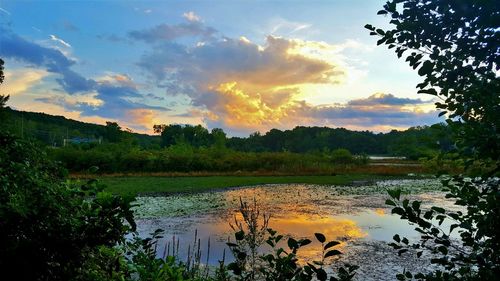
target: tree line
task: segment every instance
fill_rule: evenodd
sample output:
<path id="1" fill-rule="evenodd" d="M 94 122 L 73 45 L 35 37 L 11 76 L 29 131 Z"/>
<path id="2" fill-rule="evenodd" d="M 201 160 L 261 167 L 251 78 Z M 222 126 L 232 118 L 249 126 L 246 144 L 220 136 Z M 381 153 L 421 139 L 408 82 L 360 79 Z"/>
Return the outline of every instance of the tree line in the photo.
<path id="1" fill-rule="evenodd" d="M 415 160 L 421 158 L 431 158 L 439 152 L 453 150 L 455 142 L 451 128 L 443 122 L 429 126 L 416 126 L 403 131 L 392 130 L 386 133 L 376 133 L 368 131 L 353 131 L 343 128 L 315 127 L 298 126 L 290 130 L 273 129 L 265 133 L 255 132 L 246 137 L 230 137 L 220 128 L 208 129 L 200 125 L 190 125 L 168 124 L 154 125 L 153 129 L 157 135 L 138 134 L 122 128 L 115 122 L 109 122 L 105 125 L 92 124 L 73 120 L 60 116 L 55 116 L 43 113 L 26 112 L 5 108 L 5 117 L 2 125 L 8 131 L 21 137 L 34 139 L 45 145 L 54 146 L 64 146 L 64 139 L 83 139 L 87 142 L 99 139 L 106 143 L 127 143 L 142 149 L 157 149 L 166 148 L 176 145 L 188 145 L 194 148 L 225 147 L 232 150 L 242 152 L 276 152 L 313 153 L 345 149 L 349 150 L 352 154 L 385 155 L 400 156 Z"/>

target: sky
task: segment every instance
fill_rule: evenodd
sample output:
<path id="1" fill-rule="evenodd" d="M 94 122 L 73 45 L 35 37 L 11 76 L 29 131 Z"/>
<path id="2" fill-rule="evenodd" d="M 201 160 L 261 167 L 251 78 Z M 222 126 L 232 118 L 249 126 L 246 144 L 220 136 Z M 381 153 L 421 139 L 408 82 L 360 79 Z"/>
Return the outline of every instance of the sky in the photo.
<path id="1" fill-rule="evenodd" d="M 421 80 L 415 71 L 384 46 L 376 46 L 376 40 L 363 26 L 368 23 L 381 28 L 388 28 L 389 18 L 375 15 L 385 2 L 380 0 L 274 1 L 45 1 L 1 0 L 0 5 L 0 56 L 5 62 L 5 81 L 0 87 L 0 94 L 10 94 L 9 106 L 16 109 L 46 113 L 83 121 L 104 124 L 109 120 L 137 132 L 152 133 L 153 124 L 201 124 L 209 129 L 221 128 L 232 136 L 245 136 L 257 131 L 264 133 L 272 128 L 289 129 L 299 126 L 323 126 L 382 132 L 439 122 L 432 97 L 418 94 L 415 87 Z"/>

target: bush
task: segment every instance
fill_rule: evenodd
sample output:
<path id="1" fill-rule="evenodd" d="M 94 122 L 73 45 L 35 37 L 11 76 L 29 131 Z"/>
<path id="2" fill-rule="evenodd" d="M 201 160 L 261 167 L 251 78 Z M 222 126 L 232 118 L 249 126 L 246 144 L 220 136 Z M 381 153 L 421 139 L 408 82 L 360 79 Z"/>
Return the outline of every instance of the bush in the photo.
<path id="1" fill-rule="evenodd" d="M 64 180 L 65 172 L 48 159 L 45 154 L 30 144 L 0 131 L 0 267 L 4 276 L 16 276 L 18 280 L 69 280 L 89 274 L 101 276 L 92 279 L 110 280 L 116 277 L 113 272 L 120 271 L 119 267 L 111 272 L 103 268 L 110 255 L 117 255 L 113 249 L 115 245 L 124 241 L 125 234 L 135 228 L 130 204 L 133 198 L 123 198 L 104 193 L 96 181 L 91 181 L 81 186 L 76 186 Z"/>
<path id="2" fill-rule="evenodd" d="M 353 163 L 353 157 L 350 151 L 346 149 L 337 149 L 333 151 L 332 150 L 331 156 L 332 162 L 336 164 L 349 164 Z"/>

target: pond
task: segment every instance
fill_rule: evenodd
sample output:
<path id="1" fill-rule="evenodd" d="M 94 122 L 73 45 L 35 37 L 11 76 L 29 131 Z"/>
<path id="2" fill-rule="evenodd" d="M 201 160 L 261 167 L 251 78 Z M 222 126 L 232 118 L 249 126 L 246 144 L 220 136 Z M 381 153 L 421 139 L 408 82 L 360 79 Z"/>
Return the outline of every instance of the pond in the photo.
<path id="1" fill-rule="evenodd" d="M 243 201 L 251 202 L 255 199 L 261 212 L 271 216 L 268 226 L 282 234 L 297 238 L 313 238 L 316 231 L 322 233 L 330 240 L 337 240 L 342 242 L 337 249 L 344 253 L 335 264 L 346 263 L 359 265 L 358 280 L 394 280 L 394 276 L 405 268 L 411 270 L 430 266 L 411 255 L 407 255 L 402 260 L 387 244 L 396 233 L 411 239 L 419 238 L 413 227 L 391 214 L 391 210 L 385 204 L 387 188 L 400 187 L 408 198 L 423 200 L 423 207 L 437 205 L 452 209 L 456 208 L 451 202 L 444 199 L 439 180 L 433 179 L 401 180 L 382 181 L 364 185 L 360 184 L 353 186 L 326 186 L 295 184 L 284 184 L 244 187 L 194 194 L 179 194 L 163 197 L 138 197 L 135 211 L 138 221 L 138 230 L 141 235 L 146 235 L 159 227 L 165 231 L 164 237 L 158 244 L 158 256 L 171 251 L 173 239 L 179 242 L 179 255 L 182 260 L 186 258 L 189 245 L 194 245 L 195 232 L 201 244 L 202 260 L 216 266 L 226 250 L 226 264 L 232 257 L 225 243 L 230 239 L 234 239 L 234 232 L 230 226 L 239 215 L 240 197 Z M 299 251 L 300 258 L 305 261 L 317 258 L 321 253 L 319 244 L 312 243 Z M 208 246 L 210 242 L 210 251 L 207 259 Z"/>

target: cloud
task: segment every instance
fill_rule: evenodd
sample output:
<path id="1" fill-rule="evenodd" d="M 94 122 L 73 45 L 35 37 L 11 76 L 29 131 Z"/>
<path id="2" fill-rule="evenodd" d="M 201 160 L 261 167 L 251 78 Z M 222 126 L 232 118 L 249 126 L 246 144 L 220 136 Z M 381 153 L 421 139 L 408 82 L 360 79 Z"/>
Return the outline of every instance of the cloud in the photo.
<path id="1" fill-rule="evenodd" d="M 69 96 L 55 95 L 36 99 L 38 101 L 58 105 L 70 111 L 78 110 L 81 116 L 97 116 L 114 119 L 128 120 L 127 113 L 136 110 L 157 110 L 168 111 L 165 107 L 152 106 L 139 102 L 145 98 L 139 91 L 137 86 L 128 75 L 114 74 L 106 75 L 98 79 L 86 78 L 70 68 L 77 63 L 66 56 L 59 50 L 38 45 L 8 31 L 0 32 L 0 39 L 2 46 L 0 55 L 4 58 L 12 59 L 26 63 L 30 68 L 18 73 L 18 83 L 14 85 L 17 92 L 28 89 L 43 76 L 50 74 L 57 74 L 55 80 Z M 90 94 L 92 101 L 88 99 Z"/>
<path id="2" fill-rule="evenodd" d="M 79 28 L 69 21 L 68 20 L 64 20 L 66 21 L 63 21 L 62 26 L 64 29 L 64 30 L 72 32 L 79 32 L 80 30 Z"/>
<path id="3" fill-rule="evenodd" d="M 104 40 L 112 42 L 130 42 L 127 38 L 119 36 L 115 34 L 100 34 L 96 36 L 96 37 L 101 40 Z"/>
<path id="4" fill-rule="evenodd" d="M 344 70 L 331 62 L 300 53 L 300 48 L 307 47 L 321 52 L 322 46 L 316 46 L 310 42 L 268 36 L 264 46 L 257 45 L 243 38 L 237 39 L 225 38 L 200 45 L 191 48 L 174 42 L 163 43 L 155 46 L 152 52 L 144 55 L 138 64 L 153 75 L 157 80 L 181 80 L 176 82 L 186 83 L 200 87 L 211 85 L 215 86 L 221 83 L 235 81 L 249 85 L 264 87 L 287 86 L 308 83 L 338 83 L 344 75 Z"/>
<path id="5" fill-rule="evenodd" d="M 44 47 L 33 42 L 27 40 L 7 30 L 2 29 L 0 32 L 0 41 L 2 42 L 2 46 L 0 55 L 5 58 L 9 58 L 28 63 L 30 66 L 40 68 L 40 67 L 45 68 L 48 72 L 60 74 L 62 77 L 57 80 L 66 92 L 73 94 L 79 92 L 87 92 L 91 90 L 95 87 L 95 81 L 85 78 L 72 70 L 70 69 L 75 63 L 75 61 L 67 57 L 59 50 L 52 48 Z"/>
<path id="6" fill-rule="evenodd" d="M 185 13 L 184 12 L 183 17 L 186 19 L 191 22 L 200 22 L 201 20 L 201 18 L 196 14 L 192 11 L 190 11 Z"/>
<path id="7" fill-rule="evenodd" d="M 158 116 L 155 110 L 139 108 L 135 109 L 128 110 L 125 119 L 125 121 L 132 125 L 130 126 L 137 130 L 142 130 L 147 129 L 151 130 L 154 124 L 158 124 L 161 122 L 157 118 Z"/>
<path id="8" fill-rule="evenodd" d="M 0 89 L 2 95 L 12 95 L 10 96 L 20 95 L 24 93 L 29 89 L 36 84 L 41 80 L 49 74 L 43 70 L 24 68 L 22 69 L 18 69 L 11 71 L 5 71 L 5 80 Z"/>
<path id="9" fill-rule="evenodd" d="M 87 93 L 74 95 L 70 96 L 63 94 L 54 95 L 35 98 L 35 100 L 44 103 L 51 104 L 60 106 L 67 110 L 74 111 L 81 111 L 83 106 L 96 108 L 102 105 L 103 101 L 97 98 L 98 93 L 94 92 L 90 92 L 92 93 Z"/>
<path id="10" fill-rule="evenodd" d="M 122 119 L 126 119 L 127 114 L 130 110 L 143 109 L 167 111 L 169 109 L 158 106 L 151 106 L 133 100 L 136 99 L 142 99 L 143 95 L 138 90 L 136 86 L 128 76 L 124 75 L 114 75 L 110 76 L 105 76 L 97 81 L 97 86 L 94 88 L 97 93 L 96 98 L 102 101 L 102 105 L 97 107 L 84 105 L 81 106 L 82 114 L 84 116 L 90 116 L 95 115 L 103 117 Z"/>
<path id="11" fill-rule="evenodd" d="M 203 111 L 205 122 L 211 127 L 219 127 L 244 135 L 257 130 L 263 132 L 275 128 L 292 128 L 298 125 L 344 127 L 351 129 L 383 131 L 396 128 L 407 128 L 411 126 L 436 123 L 440 121 L 435 110 L 427 110 L 430 103 L 406 98 L 398 98 L 392 95 L 375 94 L 365 99 L 359 99 L 343 104 L 319 105 L 313 105 L 301 100 L 296 100 L 293 93 L 284 94 L 273 103 L 267 102 L 263 95 L 250 95 L 239 89 L 236 83 L 224 84 L 213 92 L 209 99 L 211 103 L 207 110 Z M 390 100 L 385 96 L 391 96 Z"/>
<path id="12" fill-rule="evenodd" d="M 0 7 L 0 11 L 10 16 L 12 14 L 10 12 L 5 9 L 4 9 Z"/>
<path id="13" fill-rule="evenodd" d="M 406 105 L 412 105 L 429 103 L 420 99 L 400 98 L 396 97 L 392 94 L 376 93 L 367 98 L 363 99 L 355 99 L 348 102 L 349 105 L 356 106 L 368 106 L 387 105 L 391 106 Z"/>
<path id="14" fill-rule="evenodd" d="M 146 14 L 149 14 L 153 12 L 153 10 L 149 8 L 143 9 L 141 9 L 136 7 L 135 6 L 134 11 L 139 12 Z"/>
<path id="15" fill-rule="evenodd" d="M 146 30 L 142 30 L 130 31 L 128 34 L 132 39 L 139 40 L 149 43 L 154 43 L 164 41 L 172 41 L 179 38 L 186 37 L 200 37 L 206 39 L 212 37 L 217 31 L 213 28 L 205 26 L 201 22 L 197 21 L 192 21 L 190 20 L 186 23 L 181 23 L 176 25 L 162 24 L 156 26 L 152 28 Z"/>
<path id="16" fill-rule="evenodd" d="M 221 37 L 199 42 L 191 46 L 178 42 L 176 36 L 166 37 L 150 29 L 139 33 L 159 37 L 155 39 L 148 37 L 147 42 L 151 44 L 151 50 L 142 56 L 138 65 L 151 75 L 158 87 L 165 88 L 167 95 L 184 95 L 190 97 L 192 107 L 185 112 L 174 116 L 186 117 L 196 112 L 204 118 L 204 122 L 210 127 L 220 127 L 237 134 L 245 134 L 257 130 L 266 131 L 272 128 L 289 128 L 299 125 L 311 125 L 341 127 L 356 129 L 386 130 L 390 128 L 405 128 L 417 125 L 439 122 L 431 102 L 419 99 L 401 98 L 391 94 L 377 93 L 366 98 L 352 100 L 343 104 L 314 105 L 305 101 L 304 97 L 314 95 L 311 85 L 332 85 L 344 83 L 348 77 L 354 75 L 355 69 L 347 63 L 341 52 L 357 49 L 366 51 L 365 46 L 353 40 L 337 45 L 333 45 L 323 42 L 285 38 L 269 35 L 261 46 L 244 37 L 236 38 Z M 306 28 L 296 25 L 296 29 Z"/>
<path id="17" fill-rule="evenodd" d="M 151 93 L 149 93 L 145 95 L 146 97 L 156 100 L 160 101 L 164 101 L 165 99 L 164 97 L 160 97 L 155 95 Z"/>
<path id="18" fill-rule="evenodd" d="M 281 18 L 276 18 L 271 21 L 269 30 L 270 34 L 279 35 L 284 35 L 289 36 L 297 32 L 309 30 L 312 26 L 312 24 L 300 22 L 291 21 Z"/>
<path id="19" fill-rule="evenodd" d="M 53 41 L 57 42 L 66 47 L 71 48 L 71 45 L 63 40 L 59 38 L 54 35 L 50 35 L 49 38 Z"/>

